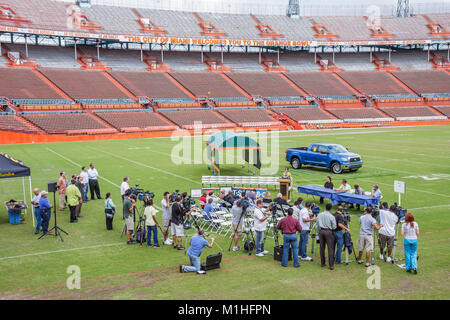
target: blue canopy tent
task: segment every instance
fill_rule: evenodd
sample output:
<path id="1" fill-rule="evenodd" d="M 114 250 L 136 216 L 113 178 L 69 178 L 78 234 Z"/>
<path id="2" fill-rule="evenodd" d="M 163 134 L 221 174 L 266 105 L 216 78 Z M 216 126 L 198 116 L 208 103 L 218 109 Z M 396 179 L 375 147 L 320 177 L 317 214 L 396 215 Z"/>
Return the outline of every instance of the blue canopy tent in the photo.
<path id="1" fill-rule="evenodd" d="M 11 181 L 22 181 L 23 196 L 23 200 L 26 201 L 26 196 L 25 179 L 27 176 L 29 181 L 30 195 L 32 196 L 31 171 L 29 167 L 25 165 L 22 161 L 14 159 L 6 153 L 0 152 L 0 180 L 2 181 L 6 180 Z M 33 226 L 35 226 L 35 220 L 33 219 Z M 27 211 L 25 208 L 25 214 Z"/>
<path id="2" fill-rule="evenodd" d="M 208 169 L 210 169 L 215 176 L 216 172 L 220 174 L 220 151 L 233 150 L 243 150 L 243 158 L 245 162 L 254 166 L 259 169 L 261 168 L 260 147 L 259 143 L 253 139 L 243 135 L 229 131 L 219 131 L 211 136 L 206 143 L 207 147 L 207 155 L 209 164 Z M 252 152 L 252 156 L 251 158 L 250 152 Z"/>

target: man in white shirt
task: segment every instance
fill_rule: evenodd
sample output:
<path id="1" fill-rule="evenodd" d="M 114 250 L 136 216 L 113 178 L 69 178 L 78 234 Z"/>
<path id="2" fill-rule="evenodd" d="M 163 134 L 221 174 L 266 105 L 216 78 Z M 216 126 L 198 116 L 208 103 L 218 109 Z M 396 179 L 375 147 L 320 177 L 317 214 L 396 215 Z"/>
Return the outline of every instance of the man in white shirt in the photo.
<path id="1" fill-rule="evenodd" d="M 100 192 L 98 181 L 98 176 L 99 176 L 98 172 L 95 168 L 93 163 L 90 163 L 90 168 L 87 172 L 89 181 L 89 187 L 91 195 L 91 200 L 95 200 L 94 194 L 94 190 L 98 199 L 102 199 Z"/>
<path id="2" fill-rule="evenodd" d="M 171 217 L 170 198 L 170 193 L 166 191 L 163 195 L 163 199 L 161 201 L 161 207 L 163 211 L 162 220 L 162 228 L 164 239 L 164 244 L 167 245 L 171 245 L 172 241 L 169 236 L 169 233 L 171 221 Z"/>
<path id="3" fill-rule="evenodd" d="M 299 247 L 298 251 L 298 255 L 301 260 L 307 261 L 311 261 L 313 259 L 307 255 L 307 247 L 309 238 L 310 230 L 310 222 L 316 220 L 316 218 L 312 217 L 312 211 L 311 209 L 312 205 L 310 201 L 306 201 L 305 205 L 300 211 L 299 216 L 299 220 L 302 230 L 300 233 Z"/>
<path id="4" fill-rule="evenodd" d="M 42 221 L 40 213 L 39 203 L 41 196 L 40 192 L 38 188 L 35 188 L 33 191 L 34 196 L 31 201 L 32 204 L 34 208 L 34 212 L 36 221 L 36 225 L 35 234 L 38 234 L 40 231 L 42 223 Z"/>
<path id="5" fill-rule="evenodd" d="M 374 184 L 372 188 L 371 196 L 376 198 L 381 199 L 382 197 L 382 193 L 379 188 L 380 187 L 376 184 Z"/>
<path id="6" fill-rule="evenodd" d="M 271 211 L 271 206 L 263 210 L 263 202 L 260 198 L 256 203 L 256 206 L 254 210 L 254 228 L 256 232 L 256 239 L 255 250 L 256 256 L 260 257 L 264 255 L 270 253 L 264 249 L 264 233 L 267 227 L 267 220 L 271 214 L 270 209 Z M 263 211 L 267 213 L 265 216 Z"/>
<path id="7" fill-rule="evenodd" d="M 395 231 L 395 227 L 398 221 L 398 217 L 395 213 L 395 206 L 391 206 L 389 211 L 385 210 L 380 210 L 380 223 L 382 226 L 379 230 L 380 259 L 383 260 L 384 258 L 384 248 L 387 247 L 387 251 L 386 262 L 391 262 L 391 255 L 394 245 Z"/>
<path id="8" fill-rule="evenodd" d="M 82 185 L 83 189 L 83 202 L 87 202 L 88 201 L 87 196 L 89 185 L 89 180 L 87 170 L 85 166 L 84 166 L 80 169 L 82 170 L 79 176 L 81 177 L 81 179 L 80 181 Z"/>
<path id="9" fill-rule="evenodd" d="M 120 187 L 120 192 L 122 197 L 122 201 L 123 201 L 125 194 L 128 189 L 130 189 L 129 182 L 129 177 L 125 177 L 124 176 L 123 181 Z"/>

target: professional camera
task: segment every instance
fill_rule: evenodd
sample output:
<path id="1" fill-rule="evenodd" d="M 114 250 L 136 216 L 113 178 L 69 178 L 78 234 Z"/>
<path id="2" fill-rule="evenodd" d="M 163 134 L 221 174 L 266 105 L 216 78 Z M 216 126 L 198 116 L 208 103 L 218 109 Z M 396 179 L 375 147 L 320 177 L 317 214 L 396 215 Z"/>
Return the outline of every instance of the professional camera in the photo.
<path id="1" fill-rule="evenodd" d="M 350 224 L 351 220 L 351 218 L 348 210 L 348 206 L 346 205 L 344 205 L 343 210 L 343 217 L 344 223 L 347 227 Z"/>
<path id="2" fill-rule="evenodd" d="M 317 216 L 320 212 L 320 207 L 318 206 L 314 203 L 313 202 L 311 209 L 312 213 L 314 217 L 318 217 Z"/>
<path id="3" fill-rule="evenodd" d="M 143 201 L 146 199 L 153 199 L 155 195 L 153 194 L 155 193 L 148 191 L 150 190 L 143 191 L 145 190 L 141 188 L 137 188 L 140 186 L 137 184 L 136 183 L 135 188 L 130 188 L 129 190 L 129 194 L 133 194 L 136 195 L 137 199 Z M 127 191 L 126 195 L 128 193 Z"/>
<path id="4" fill-rule="evenodd" d="M 169 196 L 169 202 L 172 203 L 176 202 L 177 197 L 180 196 L 181 196 L 179 192 L 179 190 L 175 190 L 175 192 L 171 192 L 173 193 Z"/>
<path id="5" fill-rule="evenodd" d="M 192 205 L 195 205 L 195 200 L 190 197 L 192 196 L 186 196 L 188 197 L 184 197 L 182 201 L 183 208 L 187 211 L 190 211 Z"/>
<path id="6" fill-rule="evenodd" d="M 400 219 L 404 217 L 408 210 L 406 209 L 404 209 L 396 203 L 394 203 L 395 208 L 393 212 L 397 215 L 398 218 Z"/>
<path id="7" fill-rule="evenodd" d="M 377 220 L 379 218 L 380 212 L 379 208 L 378 207 L 374 207 L 370 206 L 368 208 L 372 209 L 372 214 L 371 214 L 374 219 Z"/>

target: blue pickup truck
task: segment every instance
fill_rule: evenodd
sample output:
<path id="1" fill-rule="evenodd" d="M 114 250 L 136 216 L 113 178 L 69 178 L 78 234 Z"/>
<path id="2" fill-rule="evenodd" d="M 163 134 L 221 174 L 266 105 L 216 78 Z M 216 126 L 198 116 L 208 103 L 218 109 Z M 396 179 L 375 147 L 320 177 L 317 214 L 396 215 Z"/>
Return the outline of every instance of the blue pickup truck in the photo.
<path id="1" fill-rule="evenodd" d="M 290 148 L 285 151 L 286 155 L 286 159 L 294 169 L 300 169 L 303 165 L 328 168 L 335 174 L 341 174 L 344 170 L 355 171 L 362 167 L 362 161 L 360 155 L 348 151 L 348 149 L 338 144 L 328 143 L 313 143 L 308 147 Z"/>

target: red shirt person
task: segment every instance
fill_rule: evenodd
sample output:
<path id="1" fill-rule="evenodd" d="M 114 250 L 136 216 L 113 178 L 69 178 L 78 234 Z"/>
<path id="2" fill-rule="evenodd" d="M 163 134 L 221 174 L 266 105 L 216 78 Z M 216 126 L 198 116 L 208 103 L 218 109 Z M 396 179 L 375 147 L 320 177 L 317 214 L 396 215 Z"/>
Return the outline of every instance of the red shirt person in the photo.
<path id="1" fill-rule="evenodd" d="M 281 265 L 284 267 L 287 267 L 289 255 L 289 249 L 292 248 L 293 259 L 294 263 L 294 267 L 300 267 L 299 258 L 297 254 L 298 250 L 297 236 L 296 233 L 302 230 L 301 226 L 298 220 L 292 217 L 293 209 L 289 207 L 288 211 L 288 216 L 280 220 L 277 225 L 277 229 L 281 230 L 283 234 L 283 253 Z"/>

